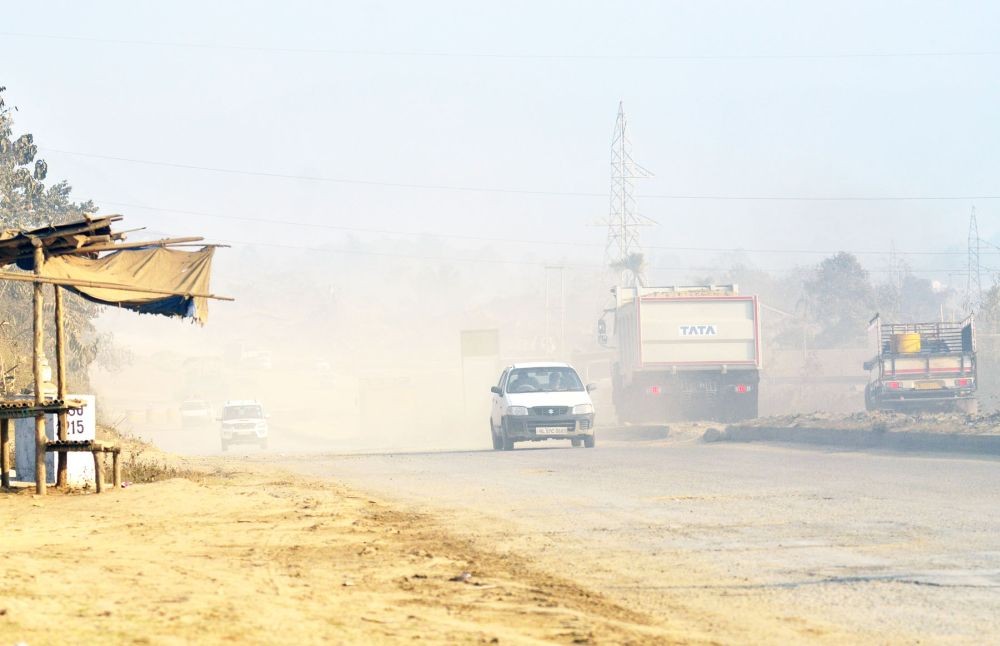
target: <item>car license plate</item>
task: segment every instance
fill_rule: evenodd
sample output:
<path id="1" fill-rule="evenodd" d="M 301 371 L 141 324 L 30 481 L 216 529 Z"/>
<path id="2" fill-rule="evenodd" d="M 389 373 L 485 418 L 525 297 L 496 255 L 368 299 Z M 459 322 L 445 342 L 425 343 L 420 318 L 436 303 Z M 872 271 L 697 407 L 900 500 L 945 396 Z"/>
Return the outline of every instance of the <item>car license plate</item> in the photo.
<path id="1" fill-rule="evenodd" d="M 535 430 L 536 435 L 555 435 L 567 433 L 569 429 L 562 427 L 537 427 Z"/>
<path id="2" fill-rule="evenodd" d="M 916 390 L 934 390 L 941 389 L 943 386 L 941 382 L 935 381 L 923 381 L 921 382 L 917 382 L 915 386 Z"/>

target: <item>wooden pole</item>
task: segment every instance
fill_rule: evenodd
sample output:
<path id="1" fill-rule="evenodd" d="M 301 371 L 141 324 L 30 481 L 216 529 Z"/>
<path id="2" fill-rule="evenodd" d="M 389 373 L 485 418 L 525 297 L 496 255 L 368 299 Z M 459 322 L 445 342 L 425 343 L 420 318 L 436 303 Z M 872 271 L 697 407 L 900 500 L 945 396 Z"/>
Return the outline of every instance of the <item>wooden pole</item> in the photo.
<path id="1" fill-rule="evenodd" d="M 9 473 L 10 469 L 10 419 L 0 419 L 0 471 L 3 471 L 0 475 L 0 486 L 6 489 L 10 487 Z"/>
<path id="2" fill-rule="evenodd" d="M 225 301 L 233 301 L 236 299 L 229 297 L 224 297 L 211 294 L 192 293 L 170 290 L 154 289 L 115 283 L 35 276 L 10 272 L 0 271 L 0 279 L 16 281 L 67 286 L 86 287 L 143 293 L 192 297 L 197 297 Z"/>
<path id="3" fill-rule="evenodd" d="M 116 491 L 121 489 L 122 477 L 122 473 L 120 457 L 120 450 L 116 449 L 112 454 L 113 458 L 113 486 Z"/>
<path id="4" fill-rule="evenodd" d="M 63 301 L 63 289 L 59 286 L 54 286 L 56 335 L 57 393 L 57 400 L 65 402 L 67 396 L 65 331 Z M 68 456 L 67 451 L 58 451 L 57 487 L 63 488 L 67 486 Z M 68 429 L 67 412 L 64 408 L 58 414 L 58 439 L 65 442 L 68 438 Z"/>
<path id="5" fill-rule="evenodd" d="M 103 489 L 103 455 L 100 451 L 93 451 L 92 454 L 94 463 L 95 479 L 95 493 L 102 493 Z"/>
<path id="6" fill-rule="evenodd" d="M 140 241 L 124 243 L 109 243 L 89 242 L 85 245 L 66 252 L 70 254 L 92 253 L 96 252 L 111 251 L 157 247 L 165 247 L 183 244 L 197 243 L 205 239 L 202 237 L 193 237 L 172 238 L 162 239 L 151 241 Z"/>
<path id="7" fill-rule="evenodd" d="M 35 281 L 33 303 L 34 313 L 33 324 L 34 330 L 33 363 L 35 398 L 35 404 L 39 406 L 44 404 L 42 365 L 42 358 L 44 349 L 43 290 L 43 283 Z M 47 439 L 45 425 L 45 414 L 40 414 L 35 417 L 36 453 L 35 457 L 36 469 L 36 494 L 41 495 L 46 495 L 46 469 L 45 464 Z M 36 276 L 40 275 L 44 257 L 44 253 L 40 240 L 34 239 L 34 269 Z"/>

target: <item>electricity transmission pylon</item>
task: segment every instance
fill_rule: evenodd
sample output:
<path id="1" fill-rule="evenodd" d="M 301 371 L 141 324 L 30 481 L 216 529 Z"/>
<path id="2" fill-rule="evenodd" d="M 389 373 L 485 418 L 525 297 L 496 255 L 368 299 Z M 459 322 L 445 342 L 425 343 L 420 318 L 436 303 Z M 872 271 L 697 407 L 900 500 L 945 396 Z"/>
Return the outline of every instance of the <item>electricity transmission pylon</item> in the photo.
<path id="1" fill-rule="evenodd" d="M 628 137 L 627 124 L 622 102 L 620 102 L 612 141 L 610 211 L 606 224 L 608 228 L 605 255 L 606 266 L 620 273 L 621 284 L 630 285 L 643 282 L 643 274 L 639 227 L 653 225 L 653 221 L 638 213 L 634 192 L 634 180 L 651 177 L 652 173 L 635 162 L 631 155 L 631 145 Z"/>
<path id="2" fill-rule="evenodd" d="M 966 313 L 973 313 L 977 312 L 982 302 L 982 274 L 980 260 L 980 254 L 981 240 L 979 236 L 975 207 L 973 206 L 971 212 L 969 224 L 968 241 L 967 276 L 967 284 L 965 304 Z"/>

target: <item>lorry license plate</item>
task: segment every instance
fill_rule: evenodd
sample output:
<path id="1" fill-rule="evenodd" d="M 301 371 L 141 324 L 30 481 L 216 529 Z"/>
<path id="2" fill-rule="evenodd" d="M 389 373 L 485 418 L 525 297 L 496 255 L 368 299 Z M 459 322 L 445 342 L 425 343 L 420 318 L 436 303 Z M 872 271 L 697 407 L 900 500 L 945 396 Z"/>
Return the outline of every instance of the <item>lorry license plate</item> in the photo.
<path id="1" fill-rule="evenodd" d="M 923 381 L 921 382 L 917 382 L 915 386 L 916 390 L 934 390 L 941 389 L 943 386 L 941 382 L 935 381 Z"/>
<path id="2" fill-rule="evenodd" d="M 569 429 L 562 427 L 537 427 L 535 430 L 536 435 L 555 435 L 567 433 Z"/>

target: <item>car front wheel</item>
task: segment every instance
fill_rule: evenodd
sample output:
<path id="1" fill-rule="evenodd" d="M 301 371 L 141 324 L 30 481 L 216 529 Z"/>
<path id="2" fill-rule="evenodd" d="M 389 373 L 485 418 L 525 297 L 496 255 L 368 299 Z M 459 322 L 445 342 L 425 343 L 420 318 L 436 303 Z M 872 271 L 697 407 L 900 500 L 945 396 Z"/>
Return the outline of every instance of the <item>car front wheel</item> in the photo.
<path id="1" fill-rule="evenodd" d="M 500 436 L 502 449 L 505 451 L 512 451 L 514 448 L 514 441 L 510 439 L 507 432 L 505 423 L 502 423 L 501 428 L 501 434 Z"/>
<path id="2" fill-rule="evenodd" d="M 594 435 L 590 435 L 583 438 L 584 446 L 586 448 L 594 448 L 596 443 L 596 438 Z"/>

